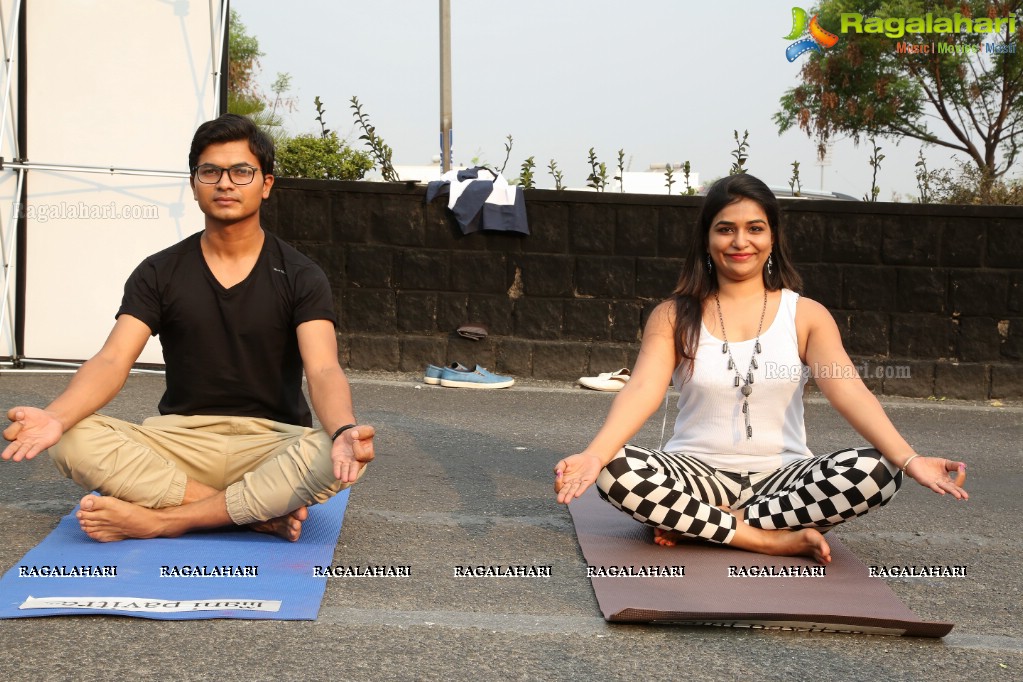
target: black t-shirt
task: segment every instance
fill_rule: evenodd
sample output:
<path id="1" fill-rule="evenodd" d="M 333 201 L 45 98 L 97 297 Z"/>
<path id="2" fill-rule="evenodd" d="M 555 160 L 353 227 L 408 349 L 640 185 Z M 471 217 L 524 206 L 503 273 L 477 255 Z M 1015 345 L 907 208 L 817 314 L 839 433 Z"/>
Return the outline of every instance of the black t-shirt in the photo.
<path id="1" fill-rule="evenodd" d="M 264 243 L 255 265 L 245 280 L 226 290 L 215 278 L 202 255 L 199 232 L 143 261 L 128 278 L 118 315 L 128 314 L 145 323 L 161 340 L 166 368 L 166 391 L 159 404 L 160 414 L 248 416 L 266 418 L 295 425 L 311 426 L 311 413 L 301 389 L 302 361 L 298 347 L 296 327 L 309 320 L 324 319 L 336 323 L 328 278 L 314 262 L 272 234 L 264 232 Z"/>

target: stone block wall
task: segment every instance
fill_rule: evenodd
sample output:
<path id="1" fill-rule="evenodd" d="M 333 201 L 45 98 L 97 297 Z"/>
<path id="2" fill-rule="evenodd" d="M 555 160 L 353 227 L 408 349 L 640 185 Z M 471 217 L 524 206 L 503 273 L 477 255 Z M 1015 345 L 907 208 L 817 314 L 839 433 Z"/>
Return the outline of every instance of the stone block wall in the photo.
<path id="1" fill-rule="evenodd" d="M 632 366 L 647 313 L 672 290 L 699 212 L 701 198 L 536 190 L 525 193 L 531 235 L 486 232 L 462 236 L 443 199 L 424 204 L 424 186 L 279 179 L 263 214 L 264 224 L 318 262 L 329 275 L 339 312 L 342 364 L 357 369 L 421 371 L 424 365 L 458 361 L 517 376 L 566 379 Z M 927 206 L 905 204 L 784 200 L 783 219 L 807 295 L 828 307 L 838 323 L 847 349 L 873 391 L 893 395 L 982 399 L 1023 398 L 1023 209 L 1005 207 Z M 480 343 L 457 337 L 454 329 L 469 321 L 484 323 L 491 335 Z"/>

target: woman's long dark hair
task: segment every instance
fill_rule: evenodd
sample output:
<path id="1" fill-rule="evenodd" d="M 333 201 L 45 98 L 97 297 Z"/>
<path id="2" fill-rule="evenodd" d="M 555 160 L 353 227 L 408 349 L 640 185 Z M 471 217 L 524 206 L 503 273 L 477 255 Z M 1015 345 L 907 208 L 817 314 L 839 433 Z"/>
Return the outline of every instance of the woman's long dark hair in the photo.
<path id="1" fill-rule="evenodd" d="M 709 232 L 712 222 L 719 212 L 729 205 L 743 199 L 753 200 L 762 208 L 768 220 L 773 240 L 773 262 L 771 275 L 764 267 L 763 274 L 765 288 L 770 291 L 786 288 L 799 292 L 802 288 L 802 281 L 792 264 L 781 223 L 779 202 L 771 190 L 760 180 L 748 174 L 738 174 L 723 178 L 714 183 L 707 193 L 702 206 L 696 235 L 692 240 L 676 286 L 669 300 L 673 300 L 675 313 L 674 332 L 677 360 L 687 364 L 686 377 L 690 376 L 699 341 L 704 301 L 718 290 L 717 275 L 706 268 L 706 259 L 709 252 Z"/>

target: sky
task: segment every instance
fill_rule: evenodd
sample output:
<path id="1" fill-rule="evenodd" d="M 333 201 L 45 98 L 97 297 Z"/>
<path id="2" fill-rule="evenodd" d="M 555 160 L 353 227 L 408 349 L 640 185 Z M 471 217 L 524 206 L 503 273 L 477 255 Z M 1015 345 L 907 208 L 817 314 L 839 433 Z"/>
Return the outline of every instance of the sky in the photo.
<path id="1" fill-rule="evenodd" d="M 614 174 L 619 148 L 625 151 L 626 170 L 645 171 L 653 164 L 689 162 L 703 183 L 728 174 L 735 146 L 734 132 L 749 131 L 746 169 L 772 186 L 788 187 L 794 161 L 799 161 L 802 186 L 863 197 L 873 184 L 869 143 L 842 139 L 833 144 L 827 166 L 818 165 L 815 143 L 797 128 L 780 135 L 772 119 L 784 91 L 798 84 L 803 57 L 791 64 L 784 55 L 792 25 L 792 1 L 598 0 L 451 0 L 454 162 L 469 165 L 474 160 L 501 167 L 509 133 L 514 141 L 504 175 L 514 179 L 526 157 L 535 157 L 537 186 L 554 187 L 546 166 L 553 158 L 569 187 L 585 187 L 590 147 Z M 325 104 L 327 126 L 363 149 L 348 101 L 357 95 L 378 133 L 393 150 L 394 165 L 426 165 L 439 151 L 439 0 L 302 0 L 288 4 L 263 0 L 233 0 L 232 6 L 262 49 L 260 81 L 266 93 L 278 72 L 290 74 L 296 109 L 286 113 L 286 127 L 291 134 L 319 131 L 313 100 L 318 95 Z M 916 199 L 915 165 L 920 145 L 912 140 L 878 140 L 885 156 L 878 173 L 879 201 Z M 954 165 L 949 152 L 933 145 L 924 150 L 929 169 Z"/>

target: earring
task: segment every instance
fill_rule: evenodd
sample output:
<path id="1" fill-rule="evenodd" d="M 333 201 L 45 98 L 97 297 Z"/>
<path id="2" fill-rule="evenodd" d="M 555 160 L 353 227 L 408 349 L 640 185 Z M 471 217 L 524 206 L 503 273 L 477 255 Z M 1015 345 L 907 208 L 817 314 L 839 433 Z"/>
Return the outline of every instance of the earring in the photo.
<path id="1" fill-rule="evenodd" d="M 773 254 L 769 254 L 769 257 L 767 263 L 767 272 L 769 276 L 772 274 L 773 256 Z"/>
<path id="2" fill-rule="evenodd" d="M 712 273 L 712 262 L 709 253 L 707 253 L 706 260 L 706 268 L 708 273 Z"/>

